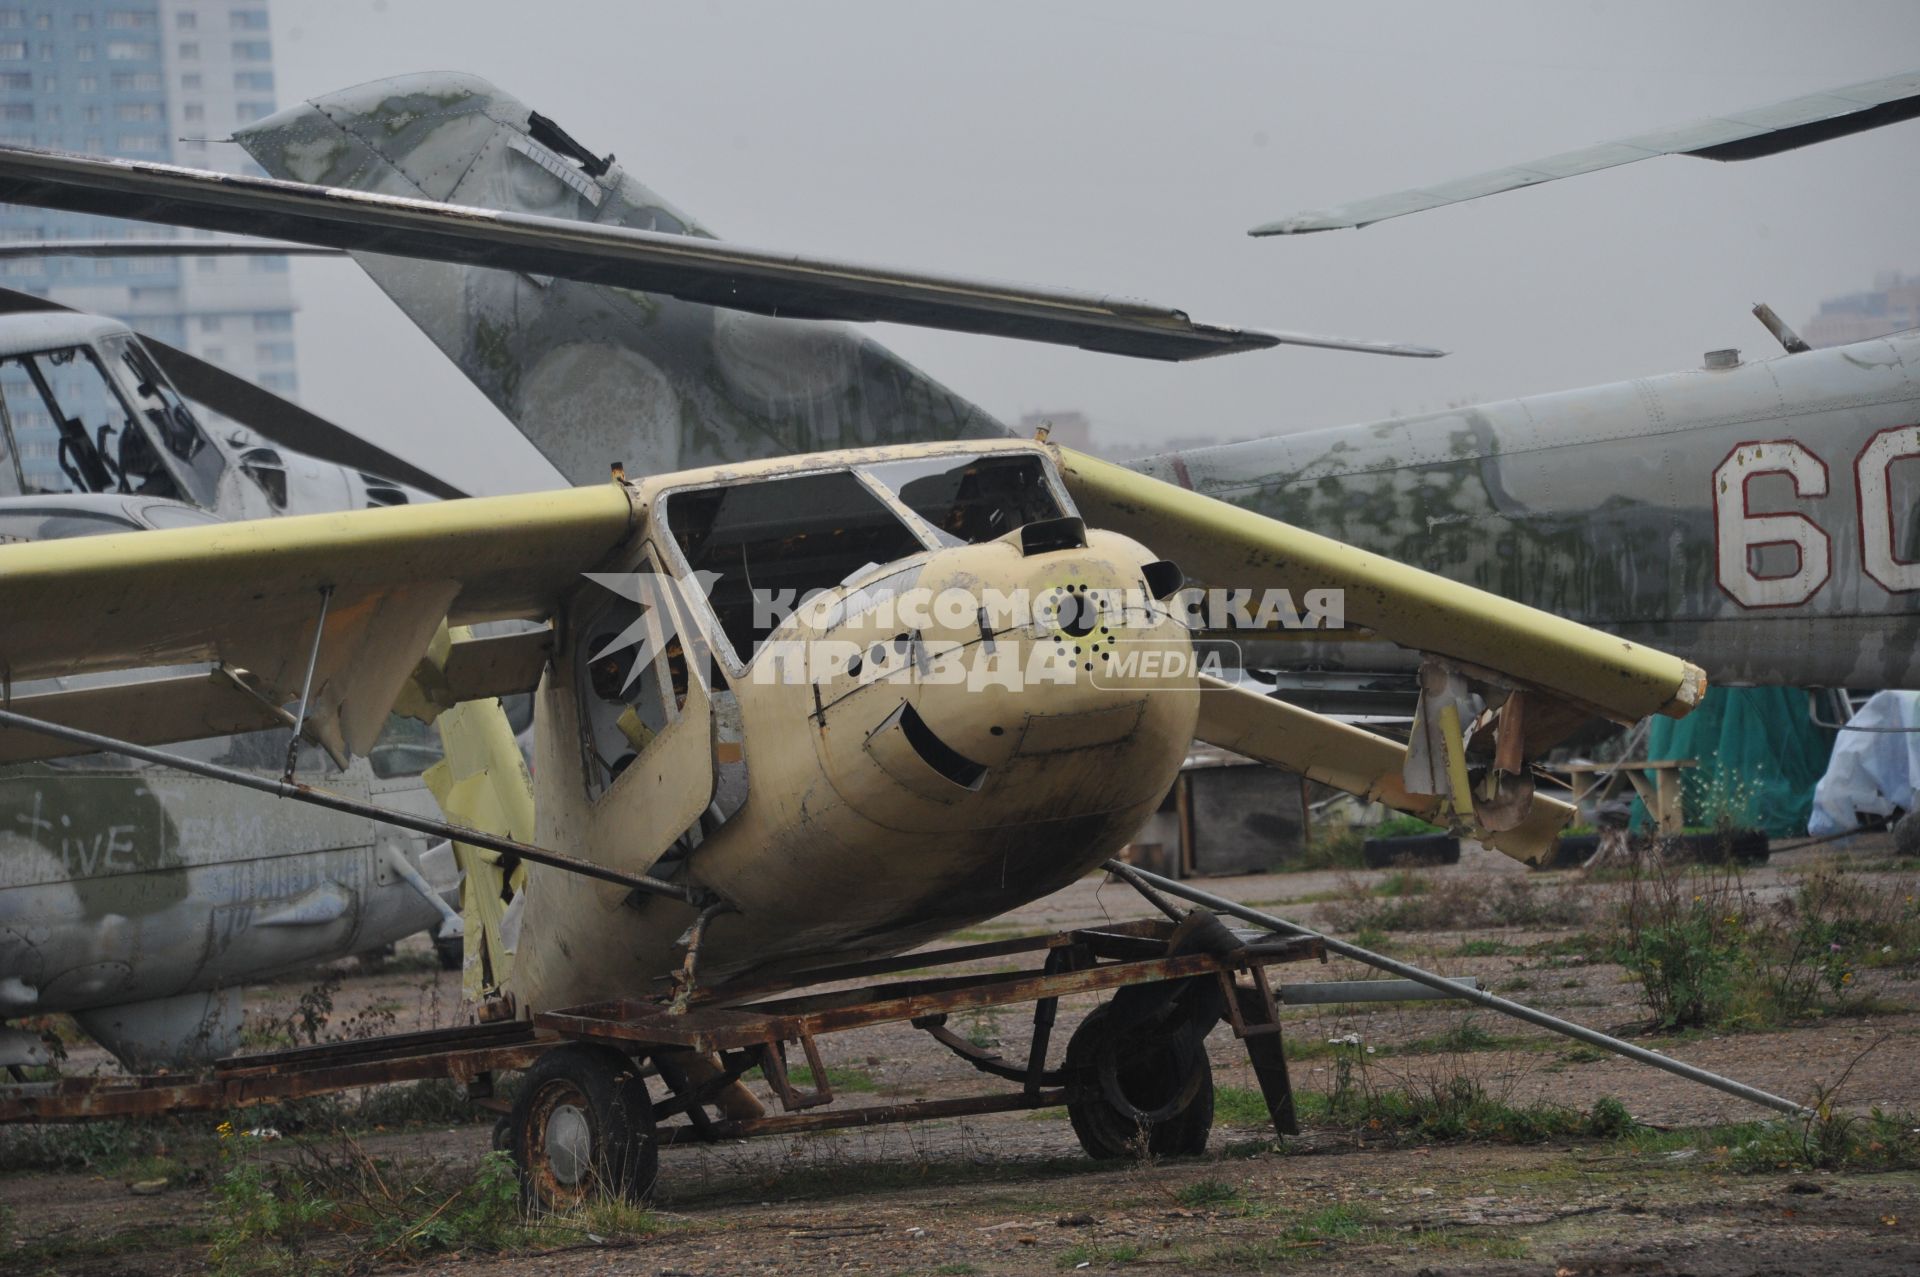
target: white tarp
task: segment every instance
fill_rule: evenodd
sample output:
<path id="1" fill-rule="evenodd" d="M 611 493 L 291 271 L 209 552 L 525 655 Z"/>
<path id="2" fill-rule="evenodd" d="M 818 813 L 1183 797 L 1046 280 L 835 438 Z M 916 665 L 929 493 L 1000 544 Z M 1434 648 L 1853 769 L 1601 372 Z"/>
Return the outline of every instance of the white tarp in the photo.
<path id="1" fill-rule="evenodd" d="M 1871 697 L 1847 724 L 1851 729 L 1839 732 L 1828 767 L 1816 788 L 1808 832 L 1815 837 L 1839 833 L 1859 827 L 1861 817 L 1916 810 L 1915 792 L 1920 786 L 1920 691 L 1882 691 Z"/>

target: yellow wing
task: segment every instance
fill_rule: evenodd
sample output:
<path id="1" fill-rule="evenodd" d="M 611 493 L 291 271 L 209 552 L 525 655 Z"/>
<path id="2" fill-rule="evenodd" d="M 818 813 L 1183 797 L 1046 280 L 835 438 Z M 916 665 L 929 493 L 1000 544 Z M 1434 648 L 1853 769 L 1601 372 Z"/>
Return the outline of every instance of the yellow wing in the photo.
<path id="1" fill-rule="evenodd" d="M 1346 618 L 1401 646 L 1480 667 L 1618 721 L 1631 723 L 1653 713 L 1682 717 L 1705 695 L 1705 672 L 1673 655 L 1637 645 L 1569 620 L 1061 447 L 1062 475 L 1089 525 L 1114 529 L 1139 539 L 1199 581 L 1227 588 L 1341 589 Z"/>
<path id="2" fill-rule="evenodd" d="M 209 691 L 202 704 L 178 681 L 148 705 L 137 683 L 122 687 L 114 735 L 144 743 L 202 735 L 208 723 L 239 725 L 238 699 L 251 696 L 267 721 L 300 694 L 325 592 L 326 617 L 307 715 L 317 738 L 337 754 L 365 752 L 445 618 L 456 624 L 511 618 L 544 619 L 584 572 L 598 568 L 638 525 L 635 504 L 623 484 L 599 487 L 16 545 L 0 546 L 0 678 L 7 684 L 108 670 L 144 670 L 212 660 L 222 669 L 199 679 Z M 482 640 L 474 658 L 445 661 L 450 677 L 463 669 L 461 697 L 517 690 L 494 682 L 526 680 L 525 642 Z M 62 722 L 62 699 L 94 725 L 116 716 L 109 692 L 43 692 L 36 712 Z M 61 752 L 57 744 L 36 753 L 10 738 L 2 751 L 9 760 Z"/>

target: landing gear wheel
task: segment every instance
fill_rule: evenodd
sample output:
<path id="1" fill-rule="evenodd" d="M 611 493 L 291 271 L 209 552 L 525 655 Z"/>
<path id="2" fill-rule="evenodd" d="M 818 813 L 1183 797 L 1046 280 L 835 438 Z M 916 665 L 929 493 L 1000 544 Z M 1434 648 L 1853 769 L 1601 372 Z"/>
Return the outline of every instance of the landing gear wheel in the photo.
<path id="1" fill-rule="evenodd" d="M 535 1210 L 560 1212 L 578 1208 L 598 1193 L 638 1202 L 647 1199 L 658 1176 L 658 1148 L 648 1090 L 630 1058 L 607 1048 L 574 1043 L 547 1053 L 528 1071 L 510 1115 L 509 1149 L 520 1170 L 526 1201 Z"/>
<path id="2" fill-rule="evenodd" d="M 1099 1007 L 1085 1019 L 1070 1039 L 1066 1059 L 1072 1095 L 1067 1107 L 1073 1129 L 1087 1155 L 1097 1159 L 1190 1156 L 1204 1153 L 1213 1119 L 1214 1084 L 1203 1040 L 1167 1031 L 1165 1026 L 1142 1026 L 1116 1039 L 1110 1029 L 1110 1005 Z"/>

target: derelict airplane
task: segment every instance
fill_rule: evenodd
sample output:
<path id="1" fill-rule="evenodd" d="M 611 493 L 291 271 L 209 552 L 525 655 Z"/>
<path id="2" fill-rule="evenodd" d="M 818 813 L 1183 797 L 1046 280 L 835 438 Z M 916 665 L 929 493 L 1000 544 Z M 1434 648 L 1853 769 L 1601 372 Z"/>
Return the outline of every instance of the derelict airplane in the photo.
<path id="1" fill-rule="evenodd" d="M 820 323 L 794 323 L 545 277 L 365 256 L 361 260 L 558 466 L 576 480 L 599 473 L 605 456 L 634 456 L 630 411 L 655 422 L 675 412 L 690 428 L 646 431 L 639 459 L 655 466 L 848 442 L 1002 433 L 997 424 L 870 343 Z M 1528 455 L 1528 444 L 1559 448 L 1550 426 L 1564 415 L 1631 436 L 1726 414 L 1714 405 L 1757 377 L 1745 371 L 1706 381 L 1694 374 L 1447 415 L 1388 432 L 1368 426 L 1147 464 L 1148 468 L 1245 501 L 1247 473 L 1262 475 L 1257 502 L 1455 575 L 1598 622 L 1658 617 L 1672 590 L 1622 591 L 1617 546 L 1630 548 L 1627 576 L 1644 582 L 1671 542 L 1659 488 L 1652 501 L 1549 482 L 1558 454 Z M 247 142 L 274 171 L 331 179 L 314 158 L 329 155 L 353 181 L 381 188 L 697 233 L 698 227 L 546 121 L 481 83 L 461 77 L 422 77 L 333 95 L 250 129 Z M 1808 676 L 1807 656 L 1840 648 L 1787 641 L 1711 652 L 1706 662 L 1721 677 L 1843 682 Z M 1898 361 L 1854 359 L 1806 382 L 1842 408 L 1911 398 L 1903 378 L 1863 377 L 1848 369 L 1897 367 Z M 1612 541 L 1582 533 L 1593 517 L 1616 517 L 1622 504 L 1641 512 L 1635 537 Z M 1560 571 L 1561 558 L 1601 544 L 1617 547 L 1612 560 Z M 1697 542 L 1699 501 L 1674 501 L 1669 517 Z M 1490 527 L 1521 552 L 1490 553 L 1474 534 Z M 1364 650 L 1373 661 L 1384 644 L 1314 645 L 1343 658 Z M 1347 523 L 1356 484 L 1376 517 Z M 1741 560 L 1722 553 L 1714 562 L 1738 584 Z M 1869 682 L 1898 683 L 1903 674 L 1883 663 Z M 1798 384 L 1775 389 L 1804 415 Z M 1462 490 L 1489 494 L 1474 510 L 1460 507 Z M 1793 516 L 1737 526 L 1799 528 Z M 1614 447 L 1643 455 L 1646 444 L 1632 437 Z M 1726 633 L 1756 633 L 1749 616 Z M 1557 492 L 1558 503 L 1539 501 L 1535 490 Z M 439 174 L 422 186 L 407 174 Z M 1846 116 L 1827 102 L 1827 119 Z"/>

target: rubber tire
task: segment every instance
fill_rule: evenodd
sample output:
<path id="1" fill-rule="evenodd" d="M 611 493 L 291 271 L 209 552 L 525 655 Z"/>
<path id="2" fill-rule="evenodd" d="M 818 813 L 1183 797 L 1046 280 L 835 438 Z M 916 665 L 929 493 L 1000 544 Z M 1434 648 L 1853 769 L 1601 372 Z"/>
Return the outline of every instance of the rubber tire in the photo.
<path id="1" fill-rule="evenodd" d="M 524 1199 L 531 1210 L 546 1212 L 571 1210 L 589 1201 L 596 1192 L 634 1202 L 647 1201 L 657 1180 L 659 1152 L 648 1089 L 631 1059 L 608 1048 L 577 1043 L 558 1048 L 541 1057 L 525 1075 L 511 1111 L 508 1148 L 520 1172 Z M 546 1122 L 562 1106 L 570 1106 L 586 1121 L 591 1171 L 576 1184 L 561 1184 L 548 1171 L 545 1143 Z"/>
<path id="2" fill-rule="evenodd" d="M 1214 1116 L 1214 1083 L 1204 1042 L 1191 1042 L 1147 1025 L 1121 1044 L 1120 1086 L 1137 1108 L 1153 1112 L 1172 1098 L 1197 1071 L 1201 1079 L 1194 1096 L 1182 1110 L 1147 1128 L 1144 1153 L 1156 1158 L 1200 1155 L 1205 1152 Z M 1116 1108 L 1102 1095 L 1096 1053 L 1104 1039 L 1109 1007 L 1103 1004 L 1086 1017 L 1070 1039 L 1066 1063 L 1072 1074 L 1070 1085 L 1077 1098 L 1068 1101 L 1068 1117 L 1084 1151 L 1097 1160 L 1139 1159 L 1142 1155 L 1139 1124 Z"/>

